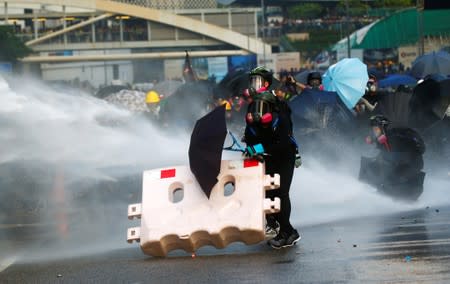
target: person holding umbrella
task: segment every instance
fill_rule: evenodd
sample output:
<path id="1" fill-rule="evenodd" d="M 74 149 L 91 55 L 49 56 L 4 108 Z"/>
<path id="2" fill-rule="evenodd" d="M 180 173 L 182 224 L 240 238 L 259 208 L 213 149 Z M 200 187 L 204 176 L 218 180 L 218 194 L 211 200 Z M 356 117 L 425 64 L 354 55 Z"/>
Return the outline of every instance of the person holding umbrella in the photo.
<path id="1" fill-rule="evenodd" d="M 251 102 L 247 109 L 244 141 L 247 145 L 246 152 L 247 157 L 261 158 L 261 144 L 264 151 L 262 157 L 265 163 L 266 173 L 272 175 L 276 173 L 280 175 L 280 188 L 266 193 L 268 198 L 279 197 L 281 202 L 281 211 L 274 215 L 274 219 L 267 217 L 267 224 L 266 233 L 277 232 L 276 236 L 268 241 L 268 244 L 277 249 L 292 246 L 301 239 L 300 234 L 294 229 L 290 222 L 291 205 L 290 201 L 289 192 L 293 174 L 294 167 L 299 167 L 301 164 L 301 158 L 298 152 L 298 146 L 293 137 L 291 115 L 291 111 L 286 101 L 279 99 L 273 92 L 268 90 L 272 82 L 272 73 L 263 67 L 257 67 L 250 72 L 249 77 Z M 279 224 L 279 230 L 277 230 L 277 224 Z"/>
<path id="2" fill-rule="evenodd" d="M 359 179 L 374 185 L 382 192 L 397 197 L 410 200 L 415 200 L 419 197 L 423 190 L 423 183 L 425 175 L 422 171 L 424 164 L 422 157 L 425 151 L 425 145 L 423 139 L 415 130 L 405 127 L 390 127 L 391 121 L 386 117 L 382 115 L 375 115 L 370 118 L 370 125 L 372 129 L 372 135 L 366 137 L 366 142 L 371 145 L 373 142 L 380 151 L 378 155 L 374 158 L 363 158 L 362 160 Z"/>

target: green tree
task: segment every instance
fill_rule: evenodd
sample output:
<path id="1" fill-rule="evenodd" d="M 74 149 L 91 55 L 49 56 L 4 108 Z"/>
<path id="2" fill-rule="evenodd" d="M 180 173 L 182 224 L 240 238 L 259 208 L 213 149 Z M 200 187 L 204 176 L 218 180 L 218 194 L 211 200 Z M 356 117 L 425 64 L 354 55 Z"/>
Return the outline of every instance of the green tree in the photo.
<path id="1" fill-rule="evenodd" d="M 303 4 L 300 4 L 295 6 L 291 9 L 288 12 L 289 17 L 292 19 L 315 19 L 320 17 L 324 11 L 322 5 L 314 3 L 307 3 Z"/>
<path id="2" fill-rule="evenodd" d="M 374 7 L 398 7 L 398 8 L 402 7 L 406 7 L 415 6 L 416 2 L 416 0 L 375 0 L 373 4 Z"/>
<path id="3" fill-rule="evenodd" d="M 360 0 L 341 0 L 338 5 L 338 10 L 341 15 L 346 15 L 346 9 L 347 1 L 348 1 L 349 16 L 361 16 L 366 14 L 368 10 L 369 6 L 361 1 Z"/>
<path id="4" fill-rule="evenodd" d="M 16 63 L 18 59 L 26 56 L 33 51 L 27 46 L 18 38 L 14 35 L 13 27 L 9 26 L 0 26 L 0 61 L 6 61 Z"/>

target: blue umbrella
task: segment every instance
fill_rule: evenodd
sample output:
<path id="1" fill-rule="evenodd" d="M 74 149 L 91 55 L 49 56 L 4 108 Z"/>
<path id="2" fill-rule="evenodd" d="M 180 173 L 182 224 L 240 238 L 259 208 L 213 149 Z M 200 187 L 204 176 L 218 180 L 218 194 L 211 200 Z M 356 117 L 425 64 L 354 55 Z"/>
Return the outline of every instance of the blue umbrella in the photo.
<path id="1" fill-rule="evenodd" d="M 410 74 L 415 77 L 421 79 L 428 75 L 435 74 L 440 74 L 446 76 L 450 75 L 450 53 L 444 51 L 434 52 L 435 51 L 428 53 L 418 57 L 412 64 Z"/>
<path id="2" fill-rule="evenodd" d="M 368 82 L 367 66 L 357 58 L 346 58 L 329 67 L 323 76 L 323 83 L 325 91 L 333 91 L 337 93 L 348 109 L 352 109 L 363 95 L 364 95 L 367 82 Z"/>
<path id="3" fill-rule="evenodd" d="M 403 74 L 394 74 L 390 75 L 384 79 L 383 79 L 378 82 L 378 86 L 381 88 L 390 87 L 396 87 L 400 85 L 402 85 L 415 86 L 417 83 L 417 79 L 409 75 Z"/>

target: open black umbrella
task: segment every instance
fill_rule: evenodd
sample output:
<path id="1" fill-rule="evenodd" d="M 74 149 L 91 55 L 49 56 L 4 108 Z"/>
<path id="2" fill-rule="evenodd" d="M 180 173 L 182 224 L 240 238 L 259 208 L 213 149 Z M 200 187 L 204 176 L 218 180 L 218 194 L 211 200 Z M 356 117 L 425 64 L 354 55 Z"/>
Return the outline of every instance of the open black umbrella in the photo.
<path id="1" fill-rule="evenodd" d="M 225 139 L 227 132 L 225 118 L 225 105 L 223 105 L 218 107 L 197 121 L 193 130 L 191 137 L 189 151 L 189 158 L 190 168 L 202 189 L 209 199 L 213 187 L 218 182 L 217 177 L 220 172 L 220 168 L 222 157 L 222 152 Z"/>
<path id="2" fill-rule="evenodd" d="M 411 75 L 417 78 L 423 78 L 428 75 L 433 74 L 440 74 L 445 76 L 450 75 L 450 54 L 444 51 L 434 52 L 434 51 L 423 55 L 417 58 L 412 64 L 411 71 Z"/>
<path id="3" fill-rule="evenodd" d="M 414 127 L 423 129 L 444 118 L 447 109 L 450 104 L 450 79 L 446 79 L 442 76 L 435 75 L 428 78 L 414 88 L 413 94 L 410 101 L 410 121 L 413 126 Z"/>
<path id="4" fill-rule="evenodd" d="M 409 122 L 410 108 L 409 104 L 412 94 L 412 93 L 405 90 L 399 90 L 394 93 L 385 93 L 379 96 L 378 102 L 374 110 L 374 114 L 381 114 L 389 118 L 393 125 L 394 126 L 409 126 Z"/>
<path id="5" fill-rule="evenodd" d="M 353 119 L 353 115 L 345 106 L 336 92 L 330 92 L 307 88 L 298 96 L 297 96 L 289 102 L 292 112 L 292 114 L 295 124 L 300 125 L 300 128 L 310 128 L 321 129 L 329 127 L 331 122 L 335 124 L 346 123 Z"/>
<path id="6" fill-rule="evenodd" d="M 317 70 L 305 70 L 295 75 L 294 77 L 297 82 L 301 83 L 306 85 L 308 83 L 307 80 L 309 74 L 313 72 L 318 72 L 322 75 L 323 75 L 323 71 Z"/>

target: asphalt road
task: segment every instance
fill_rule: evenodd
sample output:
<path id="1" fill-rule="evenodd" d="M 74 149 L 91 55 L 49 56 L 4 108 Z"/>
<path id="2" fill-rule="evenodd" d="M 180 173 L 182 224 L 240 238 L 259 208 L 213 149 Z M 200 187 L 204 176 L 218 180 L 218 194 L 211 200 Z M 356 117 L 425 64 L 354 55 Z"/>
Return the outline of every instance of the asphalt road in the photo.
<path id="1" fill-rule="evenodd" d="M 194 257 L 182 251 L 173 251 L 167 258 L 155 258 L 143 254 L 136 243 L 129 245 L 122 241 L 114 242 L 97 251 L 89 248 L 91 244 L 102 240 L 93 240 L 86 242 L 69 241 L 65 242 L 42 242 L 40 246 L 26 247 L 27 240 L 17 241 L 15 247 L 3 244 L 4 252 L 9 250 L 9 254 L 2 253 L 0 268 L 0 283 L 349 283 L 383 282 L 388 283 L 450 283 L 450 206 L 433 207 L 382 216 L 345 220 L 300 228 L 303 238 L 294 248 L 275 250 L 263 243 L 251 246 L 235 243 L 224 249 L 220 250 L 210 247 L 202 247 Z M 3 226 L 2 232 L 25 228 Z M 74 252 L 67 254 L 63 251 L 70 246 Z M 72 253 L 79 250 L 80 254 Z"/>

